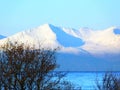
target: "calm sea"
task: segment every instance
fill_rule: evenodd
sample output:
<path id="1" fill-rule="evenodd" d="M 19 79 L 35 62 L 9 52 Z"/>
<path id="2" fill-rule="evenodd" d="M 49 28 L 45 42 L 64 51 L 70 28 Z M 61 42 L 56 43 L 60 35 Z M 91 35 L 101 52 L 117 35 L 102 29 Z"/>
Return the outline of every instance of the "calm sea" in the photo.
<path id="1" fill-rule="evenodd" d="M 103 75 L 104 77 L 105 72 L 68 72 L 67 76 L 64 78 L 71 82 L 77 86 L 81 86 L 82 88 L 82 90 L 94 90 L 96 86 L 96 82 L 95 84 L 97 78 L 97 81 L 98 79 L 100 83 L 102 80 Z M 119 76 L 120 76 L 120 72 L 111 72 L 113 73 Z"/>

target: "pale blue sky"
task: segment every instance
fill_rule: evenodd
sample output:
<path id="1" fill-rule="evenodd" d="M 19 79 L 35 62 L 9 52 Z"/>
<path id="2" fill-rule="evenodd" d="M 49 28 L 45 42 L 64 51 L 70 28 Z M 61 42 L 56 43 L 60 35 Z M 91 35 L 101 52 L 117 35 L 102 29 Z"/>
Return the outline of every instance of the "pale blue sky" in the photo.
<path id="1" fill-rule="evenodd" d="M 120 26 L 120 0 L 0 0 L 0 34 L 9 36 L 10 35 L 14 34 L 23 30 L 29 29 L 43 24 L 48 23 L 59 26 L 68 27 L 70 27 L 78 29 L 81 27 L 88 27 L 94 29 L 105 29 L 112 26 Z"/>

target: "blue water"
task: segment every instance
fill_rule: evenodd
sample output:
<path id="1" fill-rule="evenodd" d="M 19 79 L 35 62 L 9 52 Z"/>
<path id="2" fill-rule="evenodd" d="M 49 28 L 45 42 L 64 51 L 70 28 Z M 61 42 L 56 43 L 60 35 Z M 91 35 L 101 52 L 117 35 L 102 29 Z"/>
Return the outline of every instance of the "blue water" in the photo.
<path id="1" fill-rule="evenodd" d="M 69 72 L 66 77 L 65 79 L 71 82 L 77 86 L 81 86 L 82 90 L 94 90 L 96 87 L 96 83 L 95 83 L 97 78 L 97 81 L 98 79 L 100 83 L 102 80 L 103 75 L 104 77 L 105 72 Z M 120 75 L 120 72 L 113 72 L 115 73 L 119 75 Z"/>

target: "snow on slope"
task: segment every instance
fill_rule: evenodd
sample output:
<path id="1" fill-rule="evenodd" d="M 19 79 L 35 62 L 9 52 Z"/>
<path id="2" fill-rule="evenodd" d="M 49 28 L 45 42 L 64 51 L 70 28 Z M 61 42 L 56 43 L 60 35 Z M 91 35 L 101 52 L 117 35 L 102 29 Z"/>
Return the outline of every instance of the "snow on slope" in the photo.
<path id="1" fill-rule="evenodd" d="M 115 54 L 116 53 L 120 53 L 120 46 L 119 48 L 120 44 L 120 35 L 118 35 L 114 34 L 113 30 L 116 28 L 114 27 L 110 28 L 109 28 L 105 30 L 102 30 L 91 32 L 89 36 L 88 34 L 88 37 L 83 37 L 83 40 L 86 42 L 84 46 L 82 46 L 83 49 L 88 51 L 93 54 L 99 54 L 99 55 L 107 53 L 111 53 Z"/>
<path id="2" fill-rule="evenodd" d="M 103 30 L 93 30 L 86 28 L 82 28 L 78 30 L 73 31 L 69 30 L 63 30 L 70 34 L 76 37 L 78 37 L 82 39 L 82 40 L 86 43 L 79 48 L 81 48 L 87 51 L 93 55 L 101 55 L 99 56 L 108 54 L 112 55 L 110 54 L 120 54 L 120 29 L 115 27 L 113 27 Z"/>
<path id="3" fill-rule="evenodd" d="M 116 71 L 120 71 L 120 64 L 119 66 L 120 60 L 120 28 L 114 27 L 109 28 L 104 30 L 94 30 L 87 28 L 82 28 L 78 30 L 74 29 L 65 28 L 59 27 L 49 24 L 45 24 L 40 26 L 39 27 L 24 31 L 18 33 L 14 35 L 7 38 L 1 39 L 0 40 L 0 44 L 1 44 L 5 43 L 8 39 L 13 42 L 16 41 L 21 42 L 26 44 L 24 45 L 29 44 L 30 46 L 35 45 L 37 49 L 40 43 L 41 46 L 41 43 L 43 47 L 47 47 L 54 48 L 59 46 L 62 49 L 59 51 L 63 53 L 57 53 L 57 62 L 60 66 L 61 67 L 57 69 L 63 71 L 109 71 L 107 70 L 112 71 L 110 70 Z"/>
<path id="4" fill-rule="evenodd" d="M 28 30 L 21 32 L 20 32 L 16 34 L 5 39 L 0 40 L 1 44 L 2 43 L 6 42 L 8 38 L 9 38 L 9 40 L 14 42 L 15 41 L 21 42 L 32 46 L 33 45 L 35 45 L 37 49 L 39 46 L 40 45 L 46 48 L 46 47 L 49 48 L 49 47 L 52 48 L 60 47 L 61 49 L 60 53 L 61 52 L 74 53 L 76 54 L 80 52 L 82 50 L 80 49 L 75 48 L 83 44 L 83 41 L 80 39 L 68 34 L 62 30 L 62 28 L 54 26 L 50 24 L 45 24 L 43 25 L 42 25 L 36 28 Z"/>
<path id="5" fill-rule="evenodd" d="M 53 25 L 49 24 L 45 24 L 36 28 L 21 32 L 18 33 L 8 38 L 12 41 L 19 41 L 24 43 L 28 42 L 27 43 L 31 45 L 36 44 L 34 45 L 42 44 L 42 46 L 47 47 L 55 48 L 56 47 L 61 47 L 61 52 L 73 53 L 78 54 L 81 52 L 87 52 L 91 54 L 91 55 L 98 56 L 103 56 L 107 54 L 111 55 L 112 54 L 116 54 L 120 55 L 120 29 L 115 27 L 113 27 L 103 30 L 94 30 L 87 28 L 82 28 L 78 30 L 66 28 L 57 27 Z M 3 41 L 3 43 L 8 39 L 4 39 L 0 40 L 1 44 Z"/>
<path id="6" fill-rule="evenodd" d="M 3 39 L 0 41 L 4 43 L 9 38 L 9 40 L 15 42 L 13 41 L 18 41 L 18 42 L 27 44 L 32 45 L 36 45 L 41 44 L 39 45 L 43 44 L 41 45 L 45 47 L 49 46 L 54 47 L 58 44 L 56 40 L 56 36 L 54 32 L 53 34 L 53 31 L 50 29 L 48 24 L 47 24 L 40 26 L 36 28 L 24 31 L 18 33 L 5 39 Z"/>

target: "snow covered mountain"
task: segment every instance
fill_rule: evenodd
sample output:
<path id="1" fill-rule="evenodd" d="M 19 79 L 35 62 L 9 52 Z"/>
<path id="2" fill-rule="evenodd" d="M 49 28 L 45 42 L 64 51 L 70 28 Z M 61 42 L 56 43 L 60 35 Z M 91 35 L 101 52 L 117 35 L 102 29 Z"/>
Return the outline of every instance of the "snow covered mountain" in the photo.
<path id="1" fill-rule="evenodd" d="M 74 29 L 58 27 L 50 24 L 45 24 L 36 28 L 20 32 L 14 35 L 0 40 L 0 44 L 2 44 L 6 42 L 9 37 L 10 42 L 11 41 L 18 41 L 24 43 L 26 43 L 30 45 L 35 45 L 37 49 L 38 48 L 38 44 L 42 44 L 42 46 L 46 48 L 46 47 L 55 48 L 59 46 L 60 47 L 61 47 L 60 53 L 61 52 L 58 56 L 59 58 L 58 63 L 62 64 L 61 65 L 61 70 L 75 70 L 73 71 L 84 70 L 88 70 L 86 71 L 93 70 L 108 70 L 112 69 L 115 70 L 120 70 L 120 65 L 117 63 L 120 63 L 120 28 L 114 27 L 109 28 L 104 30 L 92 30 L 88 28 L 82 28 L 78 30 Z M 70 63 L 66 66 L 66 63 L 68 62 Z M 70 68 L 73 67 L 75 68 Z"/>
<path id="2" fill-rule="evenodd" d="M 66 30 L 66 32 L 77 37 L 81 39 L 86 43 L 80 47 L 85 50 L 94 55 L 99 55 L 107 53 L 113 53 L 111 54 L 116 53 L 114 54 L 119 53 L 120 53 L 120 28 L 112 27 L 104 30 L 93 30 L 86 28 L 82 28 L 78 30 L 74 31 L 74 34 L 72 30 L 70 31 L 71 30 Z"/>
<path id="3" fill-rule="evenodd" d="M 35 45 L 34 44 L 36 45 L 36 49 L 38 44 L 42 44 L 43 47 L 47 47 L 54 48 L 59 47 L 57 46 L 61 47 L 61 52 L 64 52 L 75 53 L 79 52 L 80 48 L 79 51 L 77 48 L 85 43 L 79 38 L 78 38 L 66 33 L 67 32 L 64 32 L 62 28 L 54 26 L 50 24 L 45 24 L 43 25 L 33 29 L 28 30 L 21 32 L 20 32 L 14 35 L 7 38 L 0 40 L 1 44 L 5 42 L 9 38 L 9 40 L 14 41 L 22 42 L 23 43 L 27 43 L 31 45 Z"/>

